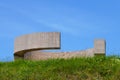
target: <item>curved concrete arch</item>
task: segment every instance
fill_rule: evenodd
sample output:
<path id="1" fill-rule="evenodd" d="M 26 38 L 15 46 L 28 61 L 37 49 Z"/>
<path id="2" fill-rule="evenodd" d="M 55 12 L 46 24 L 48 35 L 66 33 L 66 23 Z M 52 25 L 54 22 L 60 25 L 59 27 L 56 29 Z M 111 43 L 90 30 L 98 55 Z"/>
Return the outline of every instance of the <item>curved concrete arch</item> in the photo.
<path id="1" fill-rule="evenodd" d="M 61 42 L 60 37 L 60 33 L 58 32 L 42 32 L 40 33 L 34 33 L 25 35 L 18 37 L 15 39 L 14 48 L 14 54 L 15 56 L 19 56 L 23 57 L 26 52 L 39 50 L 54 49 L 60 49 L 60 40 Z"/>

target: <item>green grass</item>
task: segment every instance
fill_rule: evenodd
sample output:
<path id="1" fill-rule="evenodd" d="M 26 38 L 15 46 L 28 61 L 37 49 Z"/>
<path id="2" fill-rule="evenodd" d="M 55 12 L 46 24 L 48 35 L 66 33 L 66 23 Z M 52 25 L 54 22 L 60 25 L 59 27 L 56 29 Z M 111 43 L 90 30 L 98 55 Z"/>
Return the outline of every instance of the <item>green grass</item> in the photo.
<path id="1" fill-rule="evenodd" d="M 120 58 L 118 57 L 94 57 L 92 58 L 79 58 L 63 59 L 53 59 L 42 61 L 32 61 L 18 60 L 14 62 L 5 62 L 7 63 L 0 62 L 0 80 L 120 80 Z"/>

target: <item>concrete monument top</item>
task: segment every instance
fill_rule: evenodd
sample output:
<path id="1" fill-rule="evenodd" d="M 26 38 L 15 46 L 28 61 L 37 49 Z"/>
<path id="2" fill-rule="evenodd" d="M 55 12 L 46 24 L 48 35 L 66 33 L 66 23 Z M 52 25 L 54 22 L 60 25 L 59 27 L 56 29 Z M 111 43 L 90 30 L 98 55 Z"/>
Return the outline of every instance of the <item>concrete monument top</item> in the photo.
<path id="1" fill-rule="evenodd" d="M 18 37 L 15 39 L 14 48 L 14 55 L 23 56 L 25 52 L 31 51 L 32 49 L 32 51 L 37 50 L 53 49 L 60 49 L 60 33 L 58 32 L 42 32 L 40 33 L 34 33 L 25 35 Z"/>

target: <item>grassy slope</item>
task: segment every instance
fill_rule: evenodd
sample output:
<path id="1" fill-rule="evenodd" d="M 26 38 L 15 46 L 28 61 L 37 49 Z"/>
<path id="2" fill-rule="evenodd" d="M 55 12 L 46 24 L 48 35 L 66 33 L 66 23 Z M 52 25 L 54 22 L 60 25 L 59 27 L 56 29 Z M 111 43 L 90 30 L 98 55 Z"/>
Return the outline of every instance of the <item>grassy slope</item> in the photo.
<path id="1" fill-rule="evenodd" d="M 93 58 L 74 58 L 65 60 L 63 59 L 54 59 L 43 61 L 30 61 L 20 60 L 13 62 L 4 63 L 0 63 L 0 80 L 120 80 L 120 59 L 115 57 L 95 57 Z"/>

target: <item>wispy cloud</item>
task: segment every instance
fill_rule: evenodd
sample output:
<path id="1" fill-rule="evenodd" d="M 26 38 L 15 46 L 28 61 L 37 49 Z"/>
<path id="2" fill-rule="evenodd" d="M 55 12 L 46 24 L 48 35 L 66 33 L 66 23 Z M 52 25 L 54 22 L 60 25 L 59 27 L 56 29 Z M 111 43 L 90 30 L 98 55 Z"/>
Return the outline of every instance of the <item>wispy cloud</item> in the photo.
<path id="1" fill-rule="evenodd" d="M 54 28 L 52 29 L 56 30 L 69 34 L 74 36 L 78 36 L 78 32 L 80 32 L 78 30 L 72 27 L 68 27 L 68 26 L 56 23 L 48 22 L 41 20 L 36 20 L 37 22 L 46 26 L 47 27 Z"/>
<path id="2" fill-rule="evenodd" d="M 75 28 L 70 26 L 66 24 L 61 24 L 61 22 L 59 23 L 53 22 L 49 22 L 46 20 L 46 16 L 43 21 L 42 19 L 40 20 L 41 19 L 37 19 L 33 16 L 35 16 L 35 13 L 34 15 L 30 13 L 30 12 L 26 10 L 26 11 L 11 5 L 7 5 L 2 3 L 3 4 L 0 4 L 1 7 L 4 7 L 9 9 L 14 10 L 14 11 L 26 16 L 27 17 L 33 21 L 39 24 L 45 25 L 45 26 L 53 29 L 54 30 L 60 31 L 74 36 L 78 36 L 79 31 L 77 30 L 79 29 L 75 29 Z M 53 16 L 53 18 L 54 18 L 54 17 Z M 64 23 L 65 23 L 65 22 L 64 21 Z M 33 28 L 34 28 L 34 27 L 33 26 Z"/>
<path id="3" fill-rule="evenodd" d="M 83 32 L 85 32 L 87 29 L 88 33 L 90 31 L 94 31 L 90 29 L 92 29 L 92 28 L 88 26 L 93 26 L 89 24 L 89 25 L 85 23 L 78 20 L 79 19 L 72 18 L 68 15 L 69 16 L 63 16 L 61 13 L 60 16 L 58 13 L 57 15 L 55 14 L 56 16 L 59 15 L 59 16 L 58 18 L 56 22 L 56 20 L 50 21 L 46 20 L 49 19 L 45 16 L 48 14 L 42 15 L 43 16 L 42 19 L 36 17 L 36 16 L 40 16 L 41 14 L 38 15 L 37 13 L 31 13 L 27 10 L 24 10 L 20 8 L 16 7 L 12 5 L 0 4 L 2 7 L 5 7 L 14 11 L 23 15 L 25 16 L 23 17 L 27 16 L 25 17 L 39 25 L 40 24 L 41 26 L 41 24 L 45 26 L 46 27 L 53 28 L 51 29 L 66 33 L 67 34 L 74 36 L 80 36 L 80 31 Z M 33 29 L 36 28 L 32 26 L 28 26 L 29 28 Z M 56 19 L 54 16 L 52 17 L 48 17 L 51 18 Z M 29 24 L 22 24 L 26 26 L 27 29 L 27 25 Z M 51 12 L 51 15 L 54 14 L 54 12 Z M 59 20 L 58 19 L 60 19 L 61 15 L 62 16 L 61 20 Z M 49 9 L 48 7 L 48 11 L 50 11 Z"/>

